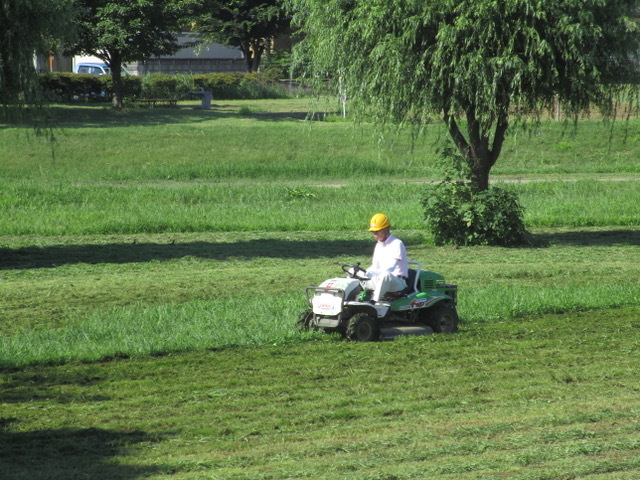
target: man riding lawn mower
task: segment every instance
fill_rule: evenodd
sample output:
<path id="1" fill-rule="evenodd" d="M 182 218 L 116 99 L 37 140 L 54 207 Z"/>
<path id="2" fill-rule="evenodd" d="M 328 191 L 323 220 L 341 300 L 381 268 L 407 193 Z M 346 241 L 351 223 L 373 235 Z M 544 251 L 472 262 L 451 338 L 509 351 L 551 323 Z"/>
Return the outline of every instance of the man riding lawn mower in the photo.
<path id="1" fill-rule="evenodd" d="M 458 318 L 456 309 L 457 285 L 445 284 L 443 276 L 432 272 L 424 271 L 418 262 L 408 261 L 403 242 L 391 234 L 389 217 L 384 214 L 377 214 L 372 217 L 369 229 L 377 240 L 371 267 L 365 270 L 358 264 L 343 264 L 342 269 L 348 276 L 328 279 L 316 287 L 307 287 L 306 294 L 309 309 L 300 315 L 297 324 L 302 329 L 322 329 L 327 332 L 337 332 L 352 340 L 369 341 L 392 338 L 399 335 L 439 333 L 452 333 L 457 330 Z"/>

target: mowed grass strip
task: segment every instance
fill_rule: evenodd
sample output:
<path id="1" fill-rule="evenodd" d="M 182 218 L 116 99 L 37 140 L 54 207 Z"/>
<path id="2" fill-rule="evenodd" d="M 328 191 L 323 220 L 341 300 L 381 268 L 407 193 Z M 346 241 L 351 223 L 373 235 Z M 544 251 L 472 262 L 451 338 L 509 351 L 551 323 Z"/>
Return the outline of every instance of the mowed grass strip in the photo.
<path id="1" fill-rule="evenodd" d="M 473 325 L 454 335 L 434 335 L 374 344 L 356 344 L 328 339 L 295 345 L 248 348 L 55 367 L 41 366 L 6 372 L 2 377 L 3 425 L 0 438 L 4 474 L 11 478 L 69 478 L 75 471 L 96 479 L 155 478 L 279 479 L 284 478 L 343 479 L 395 478 L 408 479 L 564 478 L 631 479 L 640 471 L 639 412 L 637 406 L 638 308 L 532 317 Z"/>

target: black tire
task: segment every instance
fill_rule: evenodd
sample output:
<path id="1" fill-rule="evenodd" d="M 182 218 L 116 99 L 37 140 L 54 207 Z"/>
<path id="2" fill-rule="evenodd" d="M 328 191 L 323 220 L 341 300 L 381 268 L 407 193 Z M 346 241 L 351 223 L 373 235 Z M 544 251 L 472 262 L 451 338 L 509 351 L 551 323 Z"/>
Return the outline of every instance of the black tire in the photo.
<path id="1" fill-rule="evenodd" d="M 301 313 L 298 318 L 296 322 L 296 326 L 298 330 L 303 331 L 315 330 L 316 328 L 312 325 L 313 315 L 313 311 L 309 309 Z"/>
<path id="2" fill-rule="evenodd" d="M 429 319 L 428 323 L 436 333 L 455 333 L 458 329 L 459 318 L 455 306 L 451 305 L 438 305 L 429 309 Z"/>
<path id="3" fill-rule="evenodd" d="M 351 340 L 366 342 L 377 341 L 380 337 L 380 330 L 377 319 L 366 313 L 357 313 L 349 320 L 346 331 L 346 337 Z"/>

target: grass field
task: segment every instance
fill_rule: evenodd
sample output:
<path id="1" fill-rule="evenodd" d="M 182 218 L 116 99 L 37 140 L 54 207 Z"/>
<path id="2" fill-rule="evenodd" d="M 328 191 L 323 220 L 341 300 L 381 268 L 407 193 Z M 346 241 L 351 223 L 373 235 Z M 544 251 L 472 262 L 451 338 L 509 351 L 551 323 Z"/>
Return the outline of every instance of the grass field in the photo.
<path id="1" fill-rule="evenodd" d="M 0 125 L 0 478 L 13 479 L 137 479 L 560 479 L 621 480 L 640 478 L 640 410 L 637 405 L 640 313 L 639 123 L 616 124 L 611 142 L 607 125 L 586 121 L 574 132 L 561 123 L 545 123 L 532 135 L 521 132 L 509 139 L 493 177 L 519 193 L 533 241 L 527 249 L 435 247 L 423 228 L 420 201 L 427 183 L 439 179 L 436 150 L 442 134 L 437 124 L 414 146 L 406 134 L 387 132 L 381 141 L 369 125 L 354 126 L 331 114 L 307 122 L 308 99 L 227 102 L 205 113 L 183 103 L 178 109 L 139 109 L 116 112 L 98 106 L 53 108 L 56 143 L 20 129 Z M 376 210 L 389 213 L 412 258 L 459 285 L 460 332 L 454 335 L 407 338 L 375 344 L 356 344 L 317 334 L 301 334 L 292 328 L 297 314 L 305 308 L 303 288 L 339 273 L 341 262 L 368 262 L 374 243 L 363 226 Z"/>

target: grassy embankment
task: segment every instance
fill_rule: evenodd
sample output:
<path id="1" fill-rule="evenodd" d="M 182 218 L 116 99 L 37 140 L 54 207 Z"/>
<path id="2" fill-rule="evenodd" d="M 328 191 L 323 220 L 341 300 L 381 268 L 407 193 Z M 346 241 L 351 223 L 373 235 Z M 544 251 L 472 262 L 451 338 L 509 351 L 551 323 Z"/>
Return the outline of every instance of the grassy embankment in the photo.
<path id="1" fill-rule="evenodd" d="M 632 479 L 640 472 L 637 397 L 639 266 L 638 182 L 638 124 L 632 123 L 623 144 L 620 133 L 607 145 L 607 130 L 588 122 L 572 137 L 557 124 L 545 124 L 537 136 L 511 138 L 496 169 L 497 177 L 543 181 L 507 184 L 520 192 L 536 247 L 519 249 L 433 247 L 421 226 L 422 182 L 438 179 L 433 152 L 439 130 L 411 150 L 406 138 L 392 136 L 378 145 L 369 130 L 340 122 L 303 123 L 304 109 L 297 101 L 276 102 L 226 102 L 208 113 L 187 109 L 116 113 L 98 108 L 58 109 L 59 141 L 53 152 L 47 143 L 9 129 L 2 130 L 0 242 L 0 362 L 3 366 L 0 423 L 0 458 L 8 478 L 247 478 L 403 478 Z M 373 244 L 361 227 L 378 209 L 389 212 L 412 257 L 460 285 L 461 334 L 356 346 L 330 338 L 301 336 L 291 329 L 296 313 L 304 307 L 303 287 L 338 273 L 341 261 L 367 261 Z M 112 358 L 108 363 L 75 363 Z M 185 350 L 197 352 L 156 357 Z"/>

